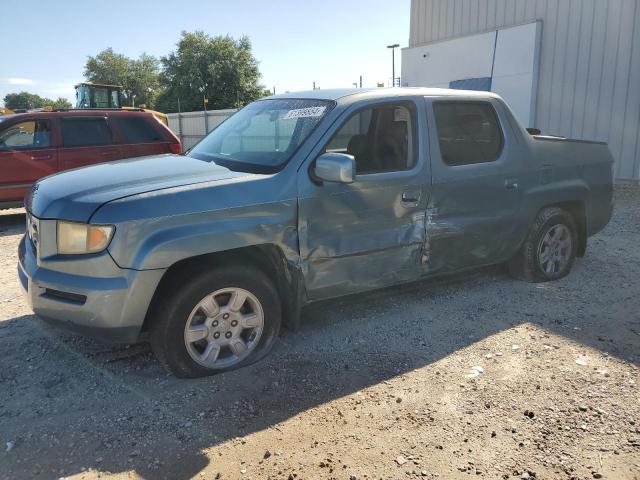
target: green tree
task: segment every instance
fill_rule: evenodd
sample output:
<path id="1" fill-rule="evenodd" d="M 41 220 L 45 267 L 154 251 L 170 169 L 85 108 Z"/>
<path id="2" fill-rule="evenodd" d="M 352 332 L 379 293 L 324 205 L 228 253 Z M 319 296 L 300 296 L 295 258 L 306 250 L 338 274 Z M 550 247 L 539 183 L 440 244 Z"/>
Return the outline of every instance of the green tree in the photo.
<path id="1" fill-rule="evenodd" d="M 70 109 L 72 108 L 72 104 L 66 99 L 62 97 L 59 97 L 59 98 L 51 103 L 52 108 L 55 110 L 66 109 Z"/>
<path id="2" fill-rule="evenodd" d="M 61 97 L 54 101 L 26 91 L 24 91 L 17 93 L 9 93 L 3 98 L 5 106 L 13 110 L 20 109 L 35 109 L 50 106 L 54 109 L 67 109 L 72 107 L 71 103 L 66 99 Z"/>
<path id="3" fill-rule="evenodd" d="M 133 60 L 130 69 L 130 77 L 128 84 L 131 93 L 135 94 L 135 105 L 145 104 L 149 108 L 155 104 L 155 100 L 159 92 L 160 86 L 159 62 L 157 58 L 143 53 L 138 60 Z"/>
<path id="4" fill-rule="evenodd" d="M 5 106 L 13 110 L 20 109 L 26 109 L 43 108 L 45 99 L 33 93 L 23 91 L 18 93 L 10 93 L 5 95 L 4 102 Z"/>
<path id="5" fill-rule="evenodd" d="M 158 100 L 158 109 L 167 112 L 178 112 L 178 100 L 182 111 L 203 110 L 203 97 L 208 99 L 207 109 L 219 109 L 239 107 L 271 93 L 259 84 L 260 74 L 257 61 L 251 51 L 251 42 L 247 36 L 236 40 L 229 36 L 220 36 L 212 37 L 201 31 L 189 32 L 183 31 L 176 50 L 165 57 L 161 58 L 163 69 L 161 79 L 164 89 Z"/>
<path id="6" fill-rule="evenodd" d="M 159 62 L 155 57 L 143 53 L 137 60 L 129 58 L 122 54 L 117 53 L 111 48 L 107 48 L 94 56 L 89 56 L 85 66 L 84 75 L 87 80 L 92 82 L 123 86 L 123 105 L 136 105 L 145 104 L 149 107 L 153 106 L 160 85 L 159 76 Z"/>

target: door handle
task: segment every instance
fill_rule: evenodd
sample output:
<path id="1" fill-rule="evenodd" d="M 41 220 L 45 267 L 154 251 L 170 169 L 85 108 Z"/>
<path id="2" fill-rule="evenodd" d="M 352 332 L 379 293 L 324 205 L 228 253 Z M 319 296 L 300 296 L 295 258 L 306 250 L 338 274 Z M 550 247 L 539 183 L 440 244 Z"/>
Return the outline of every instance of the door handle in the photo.
<path id="1" fill-rule="evenodd" d="M 48 160 L 52 158 L 52 155 L 48 154 L 43 154 L 45 155 L 32 155 L 32 159 L 37 160 Z"/>
<path id="2" fill-rule="evenodd" d="M 106 150 L 102 152 L 102 155 L 111 155 L 116 154 L 119 152 L 115 149 L 111 149 L 113 150 Z"/>
<path id="3" fill-rule="evenodd" d="M 518 188 L 518 179 L 516 178 L 507 178 L 504 183 L 505 187 L 506 188 L 510 190 L 514 190 Z"/>
<path id="4" fill-rule="evenodd" d="M 410 207 L 414 207 L 418 205 L 420 201 L 421 197 L 421 190 L 416 190 L 414 191 L 405 191 L 402 193 L 401 202 L 403 206 Z"/>

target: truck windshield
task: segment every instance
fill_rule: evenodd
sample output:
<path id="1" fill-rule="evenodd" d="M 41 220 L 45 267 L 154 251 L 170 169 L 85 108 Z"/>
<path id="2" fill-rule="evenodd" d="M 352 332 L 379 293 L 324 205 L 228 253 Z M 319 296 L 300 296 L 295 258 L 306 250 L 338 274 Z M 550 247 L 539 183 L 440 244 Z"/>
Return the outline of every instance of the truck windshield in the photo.
<path id="1" fill-rule="evenodd" d="M 203 160 L 212 161 L 233 170 L 246 171 L 257 173 L 273 173 L 286 163 L 305 140 L 334 104 L 330 101 L 295 99 L 274 99 L 254 102 L 233 115 L 192 148 L 188 155 Z"/>

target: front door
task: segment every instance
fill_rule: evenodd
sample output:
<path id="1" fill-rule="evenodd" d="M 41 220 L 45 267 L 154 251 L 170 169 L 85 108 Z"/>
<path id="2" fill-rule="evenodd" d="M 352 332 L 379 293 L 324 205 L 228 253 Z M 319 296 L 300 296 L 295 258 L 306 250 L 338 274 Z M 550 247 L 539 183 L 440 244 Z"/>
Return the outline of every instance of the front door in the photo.
<path id="1" fill-rule="evenodd" d="M 0 131 L 0 203 L 21 202 L 33 183 L 39 179 L 56 172 L 58 167 L 58 153 L 53 142 L 52 127 L 51 121 L 47 119 L 34 119 L 11 124 Z"/>
<path id="2" fill-rule="evenodd" d="M 354 155 L 356 167 L 355 182 L 348 184 L 313 181 L 313 162 L 309 171 L 301 170 L 299 177 L 299 240 L 307 293 L 310 299 L 332 297 L 414 279 L 419 276 L 425 237 L 424 213 L 429 193 L 427 163 L 422 155 L 424 123 L 424 106 L 408 99 L 391 102 L 375 103 L 353 107 L 342 116 L 343 120 L 328 131 L 313 158 L 325 152 L 337 152 Z"/>
<path id="3" fill-rule="evenodd" d="M 522 157 L 507 118 L 507 114 L 500 103 L 491 100 L 479 101 L 449 100 L 445 99 L 427 99 L 428 112 L 430 121 L 430 145 L 432 169 L 432 195 L 427 214 L 428 261 L 424 264 L 428 273 L 445 272 L 506 261 L 514 252 L 524 224 L 520 210 L 521 192 L 518 175 L 522 170 Z"/>
<path id="4" fill-rule="evenodd" d="M 74 115 L 61 118 L 62 146 L 60 150 L 60 160 L 61 170 L 69 169 L 123 158 L 122 149 L 119 145 L 115 144 L 113 135 L 106 116 L 84 116 Z"/>

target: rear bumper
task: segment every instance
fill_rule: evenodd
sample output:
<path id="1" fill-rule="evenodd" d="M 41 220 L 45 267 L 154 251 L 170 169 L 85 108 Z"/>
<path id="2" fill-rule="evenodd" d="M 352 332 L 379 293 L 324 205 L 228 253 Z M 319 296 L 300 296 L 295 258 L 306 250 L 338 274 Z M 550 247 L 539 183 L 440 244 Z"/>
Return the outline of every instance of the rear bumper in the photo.
<path id="1" fill-rule="evenodd" d="M 110 273 L 108 277 L 99 277 L 83 274 L 76 274 L 49 268 L 37 259 L 31 242 L 24 236 L 19 245 L 18 275 L 28 302 L 35 314 L 51 323 L 102 341 L 118 343 L 133 343 L 139 340 L 141 329 L 147 310 L 164 270 L 139 271 L 122 269 L 116 266 L 108 254 L 94 257 L 87 257 L 83 262 L 82 272 Z"/>

